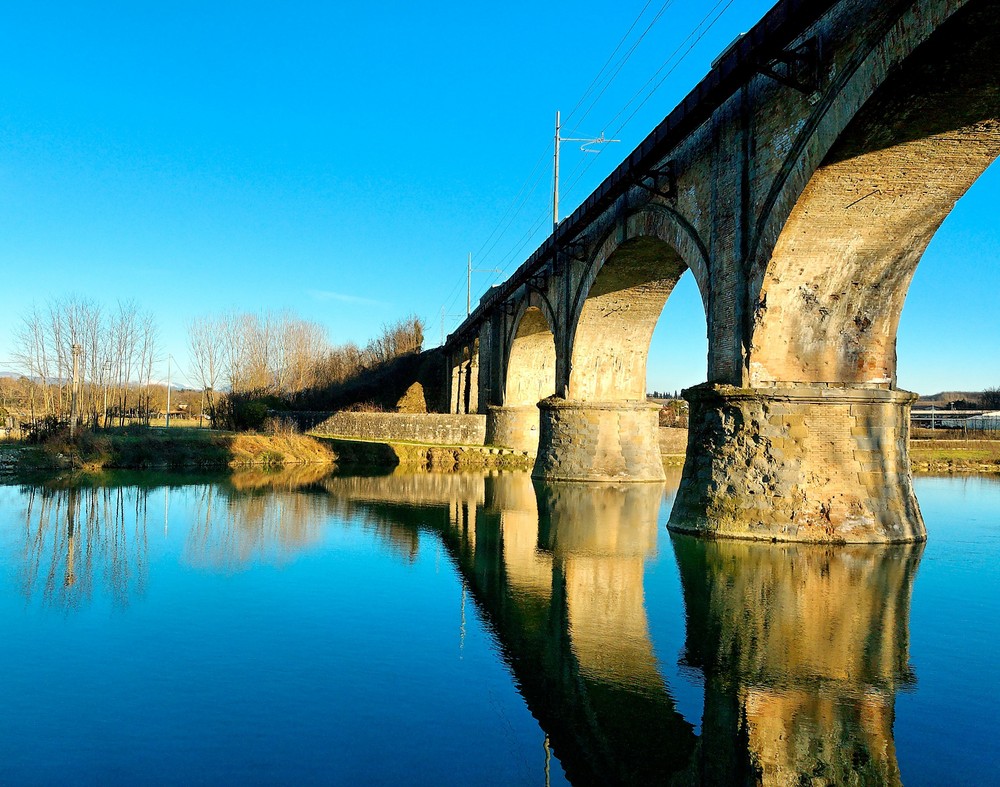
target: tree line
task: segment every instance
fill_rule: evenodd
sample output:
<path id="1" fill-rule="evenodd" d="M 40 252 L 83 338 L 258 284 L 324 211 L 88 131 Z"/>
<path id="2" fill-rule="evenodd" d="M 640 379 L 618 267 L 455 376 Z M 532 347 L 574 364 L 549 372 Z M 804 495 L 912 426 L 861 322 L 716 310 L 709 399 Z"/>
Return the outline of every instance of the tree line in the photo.
<path id="1" fill-rule="evenodd" d="M 10 407 L 17 403 L 32 423 L 45 418 L 68 418 L 75 398 L 78 420 L 95 427 L 139 421 L 147 423 L 163 404 L 164 387 L 152 374 L 166 357 L 155 318 L 132 301 L 120 301 L 110 308 L 84 298 L 72 296 L 50 300 L 42 307 L 33 306 L 22 318 L 14 336 L 14 361 L 23 377 L 0 385 L 0 395 Z M 324 393 L 403 356 L 421 353 L 424 336 L 423 322 L 413 315 L 383 327 L 382 332 L 363 347 L 353 343 L 331 344 L 326 328 L 287 311 L 233 312 L 193 319 L 187 326 L 188 369 L 180 375 L 201 391 L 210 418 L 221 425 L 240 426 L 239 406 L 252 402 L 288 407 L 322 404 Z"/>
<path id="2" fill-rule="evenodd" d="M 208 393 L 208 403 L 212 416 L 237 428 L 251 426 L 268 406 L 286 406 L 291 408 L 322 405 L 326 393 L 398 358 L 421 353 L 424 336 L 423 322 L 413 315 L 384 327 L 381 333 L 363 347 L 353 343 L 334 345 L 329 342 L 325 327 L 303 319 L 290 312 L 233 312 L 226 314 L 195 319 L 188 325 L 188 350 L 191 367 L 191 380 Z M 215 394 L 221 387 L 227 394 L 222 400 Z"/>
<path id="3" fill-rule="evenodd" d="M 132 301 L 120 301 L 110 309 L 87 299 L 71 296 L 52 300 L 44 307 L 34 307 L 23 317 L 14 334 L 14 360 L 23 375 L 21 386 L 25 390 L 31 421 L 48 416 L 69 414 L 75 394 L 80 421 L 93 423 L 117 419 L 123 424 L 128 417 L 148 420 L 150 411 L 149 389 L 154 366 L 158 359 L 158 330 L 154 317 Z"/>

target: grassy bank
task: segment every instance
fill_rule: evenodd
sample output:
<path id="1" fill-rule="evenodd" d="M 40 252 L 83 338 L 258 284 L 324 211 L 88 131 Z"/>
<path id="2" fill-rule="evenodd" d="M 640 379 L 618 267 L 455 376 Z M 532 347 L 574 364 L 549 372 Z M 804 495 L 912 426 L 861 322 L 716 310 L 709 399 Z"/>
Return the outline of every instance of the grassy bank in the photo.
<path id="1" fill-rule="evenodd" d="M 522 452 L 478 446 L 445 446 L 411 443 L 396 441 L 372 441 L 344 438 L 316 437 L 329 446 L 337 456 L 337 468 L 361 468 L 365 469 L 402 467 L 407 469 L 443 471 L 492 469 L 513 470 L 531 469 L 534 461 Z"/>
<path id="2" fill-rule="evenodd" d="M 92 472 L 108 469 L 134 469 L 278 467 L 288 464 L 314 463 L 330 465 L 337 459 L 330 447 L 311 437 L 294 434 L 264 435 L 222 432 L 190 428 L 163 429 L 142 427 L 127 427 L 98 433 L 86 432 L 74 439 L 63 436 L 53 437 L 36 446 L 8 445 L 3 449 L 0 467 L 7 475 L 70 470 Z"/>
<path id="3" fill-rule="evenodd" d="M 442 446 L 412 443 L 320 437 L 294 434 L 265 435 L 224 432 L 193 428 L 161 428 L 129 427 L 97 433 L 87 433 L 74 440 L 54 438 L 39 446 L 0 442 L 0 482 L 71 472 L 98 473 L 104 470 L 191 470 L 295 467 L 310 464 L 325 474 L 334 465 L 339 469 L 382 469 L 398 467 L 415 470 L 531 470 L 533 459 L 520 452 L 477 446 Z M 914 473 L 1000 473 L 1000 441 L 912 440 L 910 451 L 911 463 Z M 664 467 L 681 467 L 684 459 L 684 430 L 660 430 Z"/>
<path id="4" fill-rule="evenodd" d="M 915 473 L 950 473 L 955 472 L 1000 473 L 1000 441 L 977 440 L 973 441 L 957 440 L 912 440 L 910 447 L 911 465 Z"/>

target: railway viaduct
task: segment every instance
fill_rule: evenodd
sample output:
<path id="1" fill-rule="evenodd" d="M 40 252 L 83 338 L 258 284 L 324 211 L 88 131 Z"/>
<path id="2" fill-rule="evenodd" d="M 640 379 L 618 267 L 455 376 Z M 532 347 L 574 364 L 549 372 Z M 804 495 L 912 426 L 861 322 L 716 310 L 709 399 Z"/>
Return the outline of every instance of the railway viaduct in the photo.
<path id="1" fill-rule="evenodd" d="M 720 56 L 707 76 L 505 283 L 491 289 L 447 341 L 452 411 L 487 413 L 487 442 L 537 452 L 534 477 L 553 480 L 644 481 L 663 478 L 657 440 L 657 408 L 645 402 L 646 361 L 653 328 L 678 278 L 690 269 L 700 291 L 709 335 L 706 382 L 683 392 L 691 407 L 688 454 L 669 525 L 675 530 L 753 539 L 843 542 L 919 541 L 926 535 L 912 487 L 908 457 L 909 408 L 914 395 L 896 387 L 895 334 L 906 291 L 924 249 L 955 203 L 1000 153 L 1000 0 L 784 0 Z"/>

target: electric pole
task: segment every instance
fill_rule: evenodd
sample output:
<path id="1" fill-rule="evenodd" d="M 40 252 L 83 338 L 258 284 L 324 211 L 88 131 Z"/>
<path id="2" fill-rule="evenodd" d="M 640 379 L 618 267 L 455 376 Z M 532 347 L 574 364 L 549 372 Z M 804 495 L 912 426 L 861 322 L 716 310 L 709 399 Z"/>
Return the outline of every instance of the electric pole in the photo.
<path id="1" fill-rule="evenodd" d="M 168 372 L 167 381 L 166 404 L 165 427 L 169 429 L 170 423 L 170 410 L 171 388 L 171 384 L 170 380 L 171 376 L 171 362 L 172 358 L 168 353 Z"/>
<path id="2" fill-rule="evenodd" d="M 457 318 L 463 316 L 459 314 L 446 314 L 445 306 L 442 306 L 440 318 L 441 320 L 441 346 L 445 344 L 446 335 L 445 330 L 445 324 L 446 318 Z"/>
<path id="3" fill-rule="evenodd" d="M 558 199 L 559 197 L 559 166 L 560 144 L 561 140 L 560 135 L 560 112 L 556 110 L 554 145 L 554 163 L 553 170 L 554 174 L 553 183 L 553 233 L 557 229 L 559 221 L 558 217 L 559 211 Z"/>
<path id="4" fill-rule="evenodd" d="M 498 273 L 502 273 L 503 271 L 499 269 L 474 269 L 472 266 L 472 253 L 470 252 L 468 256 L 467 277 L 467 316 L 471 315 L 471 276 L 472 272 Z"/>

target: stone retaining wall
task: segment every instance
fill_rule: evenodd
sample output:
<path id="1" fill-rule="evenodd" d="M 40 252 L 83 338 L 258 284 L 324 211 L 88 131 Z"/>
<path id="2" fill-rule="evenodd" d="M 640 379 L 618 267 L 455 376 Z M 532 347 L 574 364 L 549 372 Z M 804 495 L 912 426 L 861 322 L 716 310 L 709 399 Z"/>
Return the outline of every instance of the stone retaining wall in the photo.
<path id="1" fill-rule="evenodd" d="M 413 442 L 440 445 L 485 445 L 485 415 L 475 414 L 449 414 L 427 413 L 419 414 L 359 412 L 317 413 L 301 414 L 300 424 L 303 429 L 322 436 L 350 437 L 365 440 Z"/>

